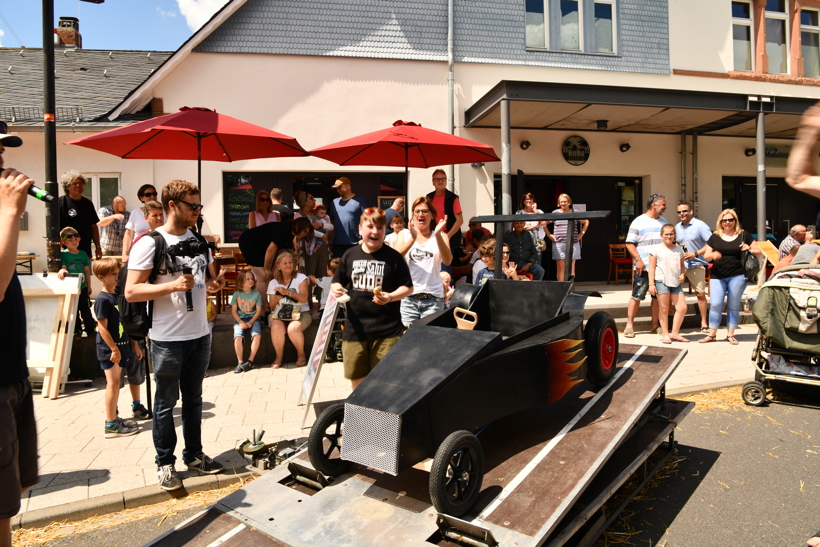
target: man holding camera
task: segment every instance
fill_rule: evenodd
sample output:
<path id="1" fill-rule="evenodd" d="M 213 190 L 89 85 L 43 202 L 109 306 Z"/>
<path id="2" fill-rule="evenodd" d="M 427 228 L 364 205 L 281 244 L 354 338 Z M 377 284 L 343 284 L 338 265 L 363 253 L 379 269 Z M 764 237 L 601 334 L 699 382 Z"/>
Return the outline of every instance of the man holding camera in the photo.
<path id="1" fill-rule="evenodd" d="M 213 268 L 211 249 L 201 249 L 202 244 L 191 230 L 201 213 L 200 193 L 196 185 L 176 179 L 162 189 L 162 204 L 168 220 L 157 231 L 165 241 L 166 252 L 160 258 L 156 278 L 153 279 L 156 240 L 152 237 L 143 237 L 131 249 L 125 295 L 130 302 L 153 301 L 152 324 L 149 335 L 156 386 L 153 414 L 153 439 L 156 451 L 159 486 L 167 491 L 183 487 L 175 468 L 176 433 L 174 426 L 173 410 L 181 392 L 182 402 L 183 460 L 189 470 L 210 474 L 221 472 L 224 467 L 203 453 L 201 441 L 202 386 L 210 355 L 210 338 L 206 315 L 206 291 L 214 292 L 220 289 L 223 281 L 206 275 L 206 268 Z"/>

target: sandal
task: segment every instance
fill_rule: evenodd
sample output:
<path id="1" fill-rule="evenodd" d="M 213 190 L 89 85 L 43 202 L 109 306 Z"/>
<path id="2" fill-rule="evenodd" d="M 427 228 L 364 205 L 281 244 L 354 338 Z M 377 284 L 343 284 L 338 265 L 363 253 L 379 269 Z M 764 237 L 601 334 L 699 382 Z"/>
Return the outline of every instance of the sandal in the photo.
<path id="1" fill-rule="evenodd" d="M 634 338 L 635 336 L 634 329 L 631 327 L 626 327 L 623 332 L 624 337 L 629 338 Z"/>
<path id="2" fill-rule="evenodd" d="M 707 327 L 701 327 L 700 331 L 703 333 L 708 334 L 709 330 L 709 328 Z"/>
<path id="3" fill-rule="evenodd" d="M 661 343 L 666 344 L 671 344 L 672 342 L 673 341 L 669 338 L 661 338 Z"/>
<path id="4" fill-rule="evenodd" d="M 282 364 L 282 362 L 280 361 L 275 361 L 271 366 L 272 369 L 277 369 L 281 368 Z"/>
<path id="5" fill-rule="evenodd" d="M 712 335 L 707 335 L 707 336 L 699 340 L 699 343 L 706 343 L 713 342 L 716 340 L 716 336 Z"/>
<path id="6" fill-rule="evenodd" d="M 303 367 L 307 365 L 307 360 L 305 359 L 298 359 L 295 364 L 296 367 Z"/>
<path id="7" fill-rule="evenodd" d="M 688 339 L 681 337 L 670 337 L 671 341 L 675 342 L 679 342 L 688 343 L 689 341 Z"/>
<path id="8" fill-rule="evenodd" d="M 727 336 L 726 340 L 731 344 L 734 345 L 738 345 L 739 343 L 739 341 L 733 336 Z"/>

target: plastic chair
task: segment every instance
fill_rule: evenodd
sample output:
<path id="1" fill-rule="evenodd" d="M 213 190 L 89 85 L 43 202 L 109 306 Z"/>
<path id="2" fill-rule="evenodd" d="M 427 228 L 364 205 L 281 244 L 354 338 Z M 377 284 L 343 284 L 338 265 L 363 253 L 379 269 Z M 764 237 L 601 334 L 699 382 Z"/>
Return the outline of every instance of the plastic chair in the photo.
<path id="1" fill-rule="evenodd" d="M 607 284 L 609 284 L 612 276 L 613 270 L 615 271 L 615 284 L 618 285 L 620 273 L 628 273 L 630 276 L 630 283 L 634 281 L 634 272 L 632 259 L 627 250 L 625 244 L 609 244 L 609 270 Z"/>

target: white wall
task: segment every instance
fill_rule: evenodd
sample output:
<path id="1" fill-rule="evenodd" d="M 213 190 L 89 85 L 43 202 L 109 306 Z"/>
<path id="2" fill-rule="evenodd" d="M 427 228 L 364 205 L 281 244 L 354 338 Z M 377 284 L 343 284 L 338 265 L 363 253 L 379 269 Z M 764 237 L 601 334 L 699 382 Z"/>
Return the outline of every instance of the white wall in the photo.
<path id="1" fill-rule="evenodd" d="M 669 36 L 671 68 L 697 71 L 716 72 L 725 72 L 733 69 L 732 19 L 730 2 L 710 0 L 669 0 Z"/>

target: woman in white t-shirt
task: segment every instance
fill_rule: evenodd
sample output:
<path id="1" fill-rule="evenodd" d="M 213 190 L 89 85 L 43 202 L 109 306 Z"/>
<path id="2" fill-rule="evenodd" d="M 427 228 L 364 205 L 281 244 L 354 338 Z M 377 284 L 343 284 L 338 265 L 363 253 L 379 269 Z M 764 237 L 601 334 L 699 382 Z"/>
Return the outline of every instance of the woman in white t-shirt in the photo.
<path id="1" fill-rule="evenodd" d="M 137 235 L 141 234 L 150 228 L 145 216 L 144 204 L 151 201 L 161 201 L 156 188 L 150 184 L 144 184 L 138 190 L 138 199 L 144 205 L 132 211 L 126 224 L 126 230 L 123 239 L 123 251 L 122 262 L 127 264 L 129 257 L 131 247 Z M 163 219 L 165 219 L 165 215 L 163 210 Z"/>
<path id="2" fill-rule="evenodd" d="M 297 352 L 296 366 L 301 367 L 307 364 L 304 348 L 304 331 L 311 323 L 311 316 L 309 312 L 308 295 L 309 280 L 306 275 L 296 272 L 294 257 L 290 251 L 284 250 L 279 252 L 274 262 L 273 277 L 269 284 L 267 290 L 269 307 L 273 311 L 284 297 L 301 304 L 301 312 L 299 320 L 286 321 L 279 319 L 272 312 L 269 317 L 269 325 L 271 329 L 271 337 L 275 353 L 275 358 L 271 368 L 277 369 L 282 366 L 284 353 L 285 335 L 289 337 Z"/>
<path id="3" fill-rule="evenodd" d="M 653 246 L 650 250 L 648 274 L 650 295 L 657 296 L 659 307 L 659 319 L 662 332 L 662 343 L 669 344 L 673 341 L 682 342 L 690 342 L 680 335 L 680 330 L 687 308 L 681 285 L 685 277 L 684 252 L 675 240 L 676 234 L 675 227 L 671 224 L 664 224 L 661 229 L 662 243 Z M 668 318 L 670 303 L 675 307 L 671 336 L 668 330 Z"/>
<path id="4" fill-rule="evenodd" d="M 430 198 L 423 196 L 415 200 L 411 209 L 411 218 L 408 233 L 402 232 L 397 239 L 394 248 L 403 255 L 409 267 L 413 284 L 413 294 L 401 300 L 401 319 L 406 328 L 416 320 L 444 309 L 444 292 L 440 274 L 442 264 L 449 265 L 452 260 L 452 254 L 446 232 L 446 214 L 437 222 L 437 213 Z"/>

